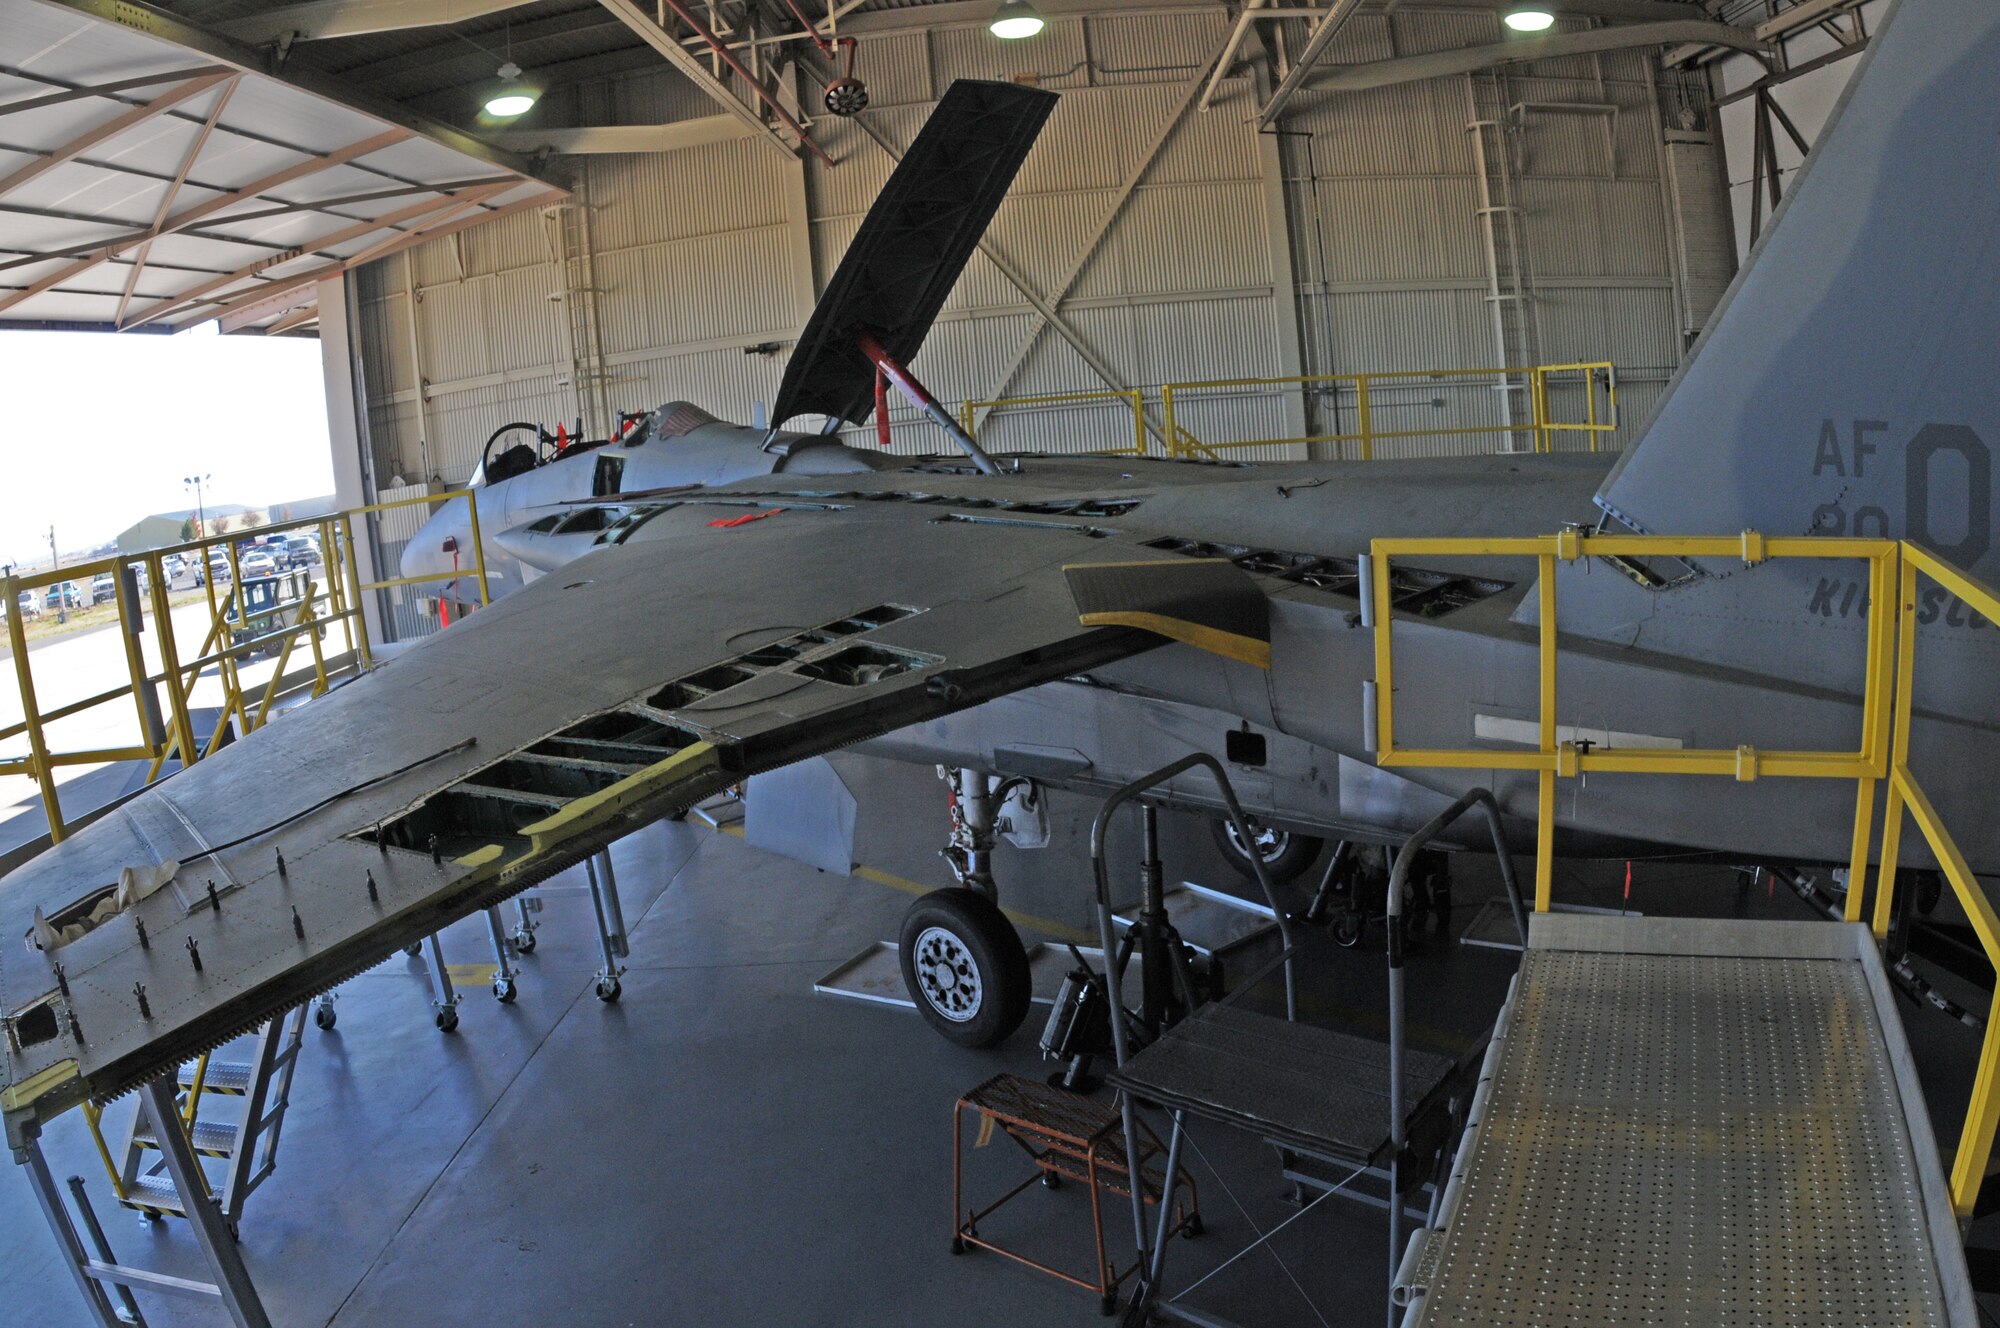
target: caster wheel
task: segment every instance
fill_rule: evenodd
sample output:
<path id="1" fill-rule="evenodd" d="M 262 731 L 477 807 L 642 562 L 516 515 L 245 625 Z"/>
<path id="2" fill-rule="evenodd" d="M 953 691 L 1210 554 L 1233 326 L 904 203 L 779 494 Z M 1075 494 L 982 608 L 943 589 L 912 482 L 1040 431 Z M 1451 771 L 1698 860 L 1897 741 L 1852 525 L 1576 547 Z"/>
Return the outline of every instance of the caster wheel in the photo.
<path id="1" fill-rule="evenodd" d="M 967 1252 L 968 1247 L 962 1237 L 955 1234 L 951 1243 L 951 1253 L 954 1255 L 962 1255 Z"/>
<path id="2" fill-rule="evenodd" d="M 595 989 L 597 997 L 605 1003 L 616 1003 L 622 993 L 622 986 L 618 978 L 614 977 L 598 978 Z"/>
<path id="3" fill-rule="evenodd" d="M 1183 1239 L 1193 1240 L 1205 1233 L 1205 1227 L 1199 1214 L 1197 1213 L 1192 1215 L 1180 1233 Z"/>
<path id="4" fill-rule="evenodd" d="M 436 1012 L 434 1023 L 440 1032 L 453 1032 L 460 1021 L 455 1007 L 449 1007 Z"/>
<path id="5" fill-rule="evenodd" d="M 517 994 L 517 988 L 515 980 L 511 978 L 495 980 L 491 985 L 492 992 L 496 1000 L 503 1004 L 510 1004 L 514 1002 Z"/>
<path id="6" fill-rule="evenodd" d="M 1118 1307 L 1118 1297 L 1115 1293 L 1101 1296 L 1099 1308 L 1100 1315 L 1107 1318 L 1116 1315 Z"/>
<path id="7" fill-rule="evenodd" d="M 1344 912 L 1334 917 L 1331 927 L 1333 938 L 1337 944 L 1345 948 L 1353 948 L 1359 944 L 1366 921 L 1360 914 L 1353 912 Z"/>
<path id="8" fill-rule="evenodd" d="M 313 1014 L 314 1025 L 322 1031 L 330 1031 L 335 1027 L 337 1020 L 337 1013 L 331 1005 L 322 1004 L 315 1007 Z"/>
<path id="9" fill-rule="evenodd" d="M 1051 1190 L 1060 1189 L 1063 1180 L 1060 1175 L 1052 1171 L 1046 1171 L 1041 1178 L 1041 1182 L 1044 1187 Z"/>
<path id="10" fill-rule="evenodd" d="M 513 933 L 513 944 L 518 954 L 527 955 L 534 953 L 538 943 L 535 932 L 520 928 Z"/>
<path id="11" fill-rule="evenodd" d="M 421 956 L 422 948 L 421 943 L 417 943 L 408 946 L 404 948 L 404 953 L 411 958 L 417 958 Z"/>

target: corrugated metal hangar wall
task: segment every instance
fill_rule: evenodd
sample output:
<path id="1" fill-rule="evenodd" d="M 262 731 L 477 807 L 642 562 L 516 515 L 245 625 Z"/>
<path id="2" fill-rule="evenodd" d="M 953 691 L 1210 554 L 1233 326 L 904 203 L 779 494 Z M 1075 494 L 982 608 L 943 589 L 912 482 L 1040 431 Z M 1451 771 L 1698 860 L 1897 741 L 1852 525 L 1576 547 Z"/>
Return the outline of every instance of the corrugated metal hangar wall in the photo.
<path id="1" fill-rule="evenodd" d="M 793 339 L 893 162 L 880 142 L 907 145 L 951 79 L 1035 76 L 1065 96 L 991 230 L 990 242 L 1023 283 L 1058 306 L 1062 327 L 1051 327 L 999 264 L 977 255 L 914 367 L 949 402 L 1217 379 L 1613 360 L 1624 427 L 1611 446 L 1633 437 L 1735 266 L 1725 196 L 1700 82 L 1659 73 L 1651 50 L 1574 58 L 1358 92 L 1301 92 L 1275 134 L 1254 133 L 1251 77 L 1229 80 L 1206 113 L 1194 105 L 1228 22 L 1219 11 L 1062 19 L 1029 46 L 999 43 L 977 24 L 868 35 L 862 58 L 874 99 L 864 126 L 821 116 L 814 129 L 839 165 L 794 161 L 749 137 L 659 154 L 577 158 L 579 208 L 520 216 L 437 241 L 364 269 L 358 286 L 359 344 L 375 478 L 466 480 L 490 431 L 511 420 L 562 420 L 593 411 L 593 361 L 611 412 L 684 397 L 724 417 L 747 420 L 774 393 Z M 1208 442 L 1351 430 L 1353 392 L 1239 389 L 1187 395 L 1180 423 Z M 1325 57 L 1332 66 L 1497 41 L 1495 14 L 1428 10 L 1358 16 Z M 1131 441 L 1130 411 L 1114 402 L 1001 412 L 980 425 L 987 446 L 1087 449 Z M 1374 428 L 1417 430 L 1499 423 L 1525 410 L 1520 390 L 1427 385 L 1376 391 Z M 600 123 L 653 123 L 710 115 L 714 105 L 664 69 L 585 86 L 577 111 Z M 1501 434 L 1384 443 L 1377 456 L 1495 450 Z M 944 441 L 897 409 L 898 449 L 939 450 Z M 1582 412 L 1558 392 L 1554 413 Z"/>

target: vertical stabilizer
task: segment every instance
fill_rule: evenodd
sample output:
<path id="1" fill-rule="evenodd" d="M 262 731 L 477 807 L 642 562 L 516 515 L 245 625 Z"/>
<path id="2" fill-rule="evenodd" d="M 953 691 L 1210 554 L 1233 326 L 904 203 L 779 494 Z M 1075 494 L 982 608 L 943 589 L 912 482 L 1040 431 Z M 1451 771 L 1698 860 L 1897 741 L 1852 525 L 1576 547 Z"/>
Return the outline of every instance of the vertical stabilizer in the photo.
<path id="1" fill-rule="evenodd" d="M 1993 0 L 1897 0 L 1771 229 L 1741 273 L 1645 435 L 1608 478 L 1597 499 L 1609 513 L 1640 529 L 1665 534 L 1719 534 L 1753 527 L 1770 534 L 1884 535 L 1914 539 L 1991 578 L 1995 567 L 1993 450 L 2000 442 L 2000 4 Z"/>

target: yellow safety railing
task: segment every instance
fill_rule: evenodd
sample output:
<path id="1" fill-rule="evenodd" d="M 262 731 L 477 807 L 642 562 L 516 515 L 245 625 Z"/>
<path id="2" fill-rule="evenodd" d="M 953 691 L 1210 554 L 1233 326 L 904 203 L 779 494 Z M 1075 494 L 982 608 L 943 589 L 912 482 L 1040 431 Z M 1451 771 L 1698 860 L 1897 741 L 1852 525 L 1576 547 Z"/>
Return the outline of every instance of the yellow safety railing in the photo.
<path id="1" fill-rule="evenodd" d="M 2000 623 L 2000 593 L 1919 546 L 1905 542 L 1896 599 L 1897 641 L 1895 656 L 1894 744 L 1891 752 L 1873 930 L 1879 938 L 1888 934 L 1905 811 L 1923 834 L 1990 961 L 2000 970 L 2000 918 L 1908 765 L 1913 701 L 1919 578 L 1926 576 L 1992 622 Z M 1976 1080 L 1950 1179 L 1954 1205 L 1960 1217 L 1969 1217 L 1985 1177 L 2000 1119 L 2000 990 L 1988 1012 Z M 1858 918 L 1859 892 L 1850 876 L 1848 918 Z"/>
<path id="2" fill-rule="evenodd" d="M 1616 368 L 1609 361 L 1535 366 L 1530 377 L 1531 399 L 1536 432 L 1536 451 L 1546 453 L 1554 450 L 1554 434 L 1561 432 L 1583 432 L 1587 435 L 1589 451 L 1599 451 L 1599 435 L 1616 431 L 1619 426 Z M 1549 380 L 1558 379 L 1570 386 L 1580 385 L 1567 381 L 1577 374 L 1582 375 L 1580 384 L 1585 398 L 1586 418 L 1581 421 L 1554 420 L 1549 398 Z M 1600 374 L 1606 398 L 1606 415 L 1601 421 L 1597 409 Z"/>
<path id="3" fill-rule="evenodd" d="M 961 426 L 976 439 L 979 416 L 1005 411 L 1121 402 L 1132 418 L 1132 443 L 1089 450 L 1094 455 L 1141 455 L 1148 452 L 1148 433 L 1157 434 L 1166 457 L 1219 459 L 1224 452 L 1249 448 L 1327 444 L 1353 459 L 1373 460 L 1378 442 L 1478 435 L 1522 436 L 1539 452 L 1553 451 L 1558 433 L 1584 432 L 1590 451 L 1599 450 L 1601 436 L 1619 428 L 1615 365 L 1605 361 L 1514 368 L 1455 369 L 1240 378 L 1166 383 L 1156 393 L 1162 422 L 1156 430 L 1147 422 L 1147 389 L 1127 388 L 965 401 L 958 407 Z M 1188 410 L 1217 393 L 1241 394 L 1276 390 L 1332 396 L 1335 409 L 1350 411 L 1354 427 L 1334 433 L 1218 440 L 1198 438 L 1188 427 Z M 1506 391 L 1526 389 L 1531 417 L 1523 423 L 1470 424 L 1414 429 L 1380 427 L 1383 414 L 1410 405 L 1394 398 L 1410 392 L 1466 388 Z M 1585 398 L 1583 420 L 1557 420 L 1551 404 L 1551 383 L 1559 390 L 1581 387 Z M 1604 397 L 1604 411 L 1599 410 L 1600 389 Z"/>
<path id="4" fill-rule="evenodd" d="M 1889 930 L 1904 815 L 1915 820 L 2000 978 L 2000 918 L 1908 765 L 1914 682 L 1919 577 L 1927 577 L 1992 621 L 2000 622 L 2000 593 L 1915 544 L 1882 539 L 1768 538 L 1750 530 L 1737 537 L 1668 537 L 1565 533 L 1517 539 L 1385 539 L 1372 542 L 1369 593 L 1374 632 L 1375 753 L 1380 766 L 1535 771 L 1538 777 L 1535 909 L 1550 908 L 1557 780 L 1595 772 L 1727 776 L 1743 782 L 1762 777 L 1853 779 L 1857 784 L 1844 918 L 1862 922 L 1877 784 L 1888 781 L 1872 928 L 1879 939 Z M 1645 749 L 1590 750 L 1588 743 L 1558 741 L 1556 565 L 1592 556 L 1705 559 L 1860 559 L 1868 563 L 1868 618 L 1860 745 L 1857 750 Z M 1391 563 L 1395 558 L 1534 557 L 1538 568 L 1538 743 L 1534 750 L 1408 748 L 1396 744 Z M 1961 1217 L 1972 1213 L 2000 1125 L 2000 992 L 1999 988 L 1988 1016 L 1972 1098 L 1951 1175 L 1952 1201 Z"/>
<path id="5" fill-rule="evenodd" d="M 1108 389 L 1104 390 L 1009 398 L 981 401 L 968 400 L 960 404 L 959 417 L 961 426 L 970 437 L 976 438 L 976 413 L 984 411 L 989 417 L 998 409 L 1043 406 L 1072 405 L 1118 401 L 1126 404 L 1132 414 L 1133 436 L 1131 445 L 1092 450 L 1095 455 L 1143 455 L 1147 449 L 1147 427 L 1143 392 L 1138 389 Z"/>
<path id="6" fill-rule="evenodd" d="M 464 500 L 468 506 L 473 547 L 469 552 L 482 606 L 490 601 L 475 490 L 462 490 L 377 504 L 323 516 L 284 521 L 137 553 L 95 559 L 21 576 L 0 577 L 7 632 L 23 719 L 0 729 L 0 743 L 27 735 L 28 755 L 0 760 L 0 775 L 27 775 L 37 781 L 53 843 L 69 832 L 55 778 L 64 766 L 149 760 L 148 782 L 173 758 L 188 765 L 214 753 L 232 717 L 243 734 L 267 722 L 278 699 L 288 691 L 286 670 L 303 640 L 312 657 L 311 682 L 294 684 L 320 696 L 346 661 L 358 672 L 372 665 L 372 649 L 361 601 L 365 593 L 463 576 L 462 571 L 364 582 L 359 575 L 354 520 L 394 509 Z M 19 597 L 75 580 L 85 585 L 107 573 L 121 584 L 114 600 L 117 630 L 125 655 L 127 678 L 120 685 L 45 711 L 40 705 Z M 294 532 L 317 534 L 322 561 L 316 576 L 307 578 L 294 621 L 248 636 L 250 616 L 240 612 L 242 589 L 239 544 L 247 539 Z M 50 725 L 128 696 L 136 710 L 139 740 L 131 745 L 54 751 L 46 733 Z M 201 645 L 184 659 L 173 620 L 168 559 L 192 558 L 205 591 L 209 613 Z M 201 677 L 213 668 L 221 691 L 221 714 L 206 744 L 197 741 L 190 698 Z M 239 668 L 248 652 L 269 649 L 279 652 L 273 675 L 260 692 L 244 684 Z M 153 622 L 157 638 L 158 671 L 149 672 L 138 630 L 140 618 Z M 143 571 L 147 586 L 137 597 L 126 593 L 127 568 Z M 342 633 L 337 655 L 330 661 L 321 640 L 329 629 Z M 228 568 L 227 586 L 219 585 L 218 565 Z"/>

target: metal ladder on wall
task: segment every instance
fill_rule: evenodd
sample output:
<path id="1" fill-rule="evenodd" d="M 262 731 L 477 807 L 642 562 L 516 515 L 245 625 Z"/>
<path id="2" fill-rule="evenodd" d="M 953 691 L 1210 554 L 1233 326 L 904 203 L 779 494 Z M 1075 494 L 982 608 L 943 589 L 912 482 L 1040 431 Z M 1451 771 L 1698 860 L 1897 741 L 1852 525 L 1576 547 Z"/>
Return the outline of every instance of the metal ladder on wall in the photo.
<path id="1" fill-rule="evenodd" d="M 273 1173 L 307 1011 L 303 1005 L 263 1025 L 254 1036 L 249 1062 L 219 1062 L 204 1056 L 180 1069 L 178 1080 L 182 1105 L 175 1127 L 185 1132 L 198 1158 L 221 1160 L 225 1164 L 219 1183 L 211 1181 L 211 1193 L 232 1231 L 239 1222 L 247 1196 Z M 160 1151 L 161 1125 L 142 1098 L 127 1128 L 120 1159 L 111 1176 L 120 1204 L 152 1217 L 187 1215 L 186 1197 L 169 1173 Z M 239 1098 L 242 1110 L 235 1121 L 202 1119 L 200 1109 L 212 1099 Z"/>
<path id="2" fill-rule="evenodd" d="M 546 210 L 551 254 L 561 285 L 550 297 L 562 304 L 570 367 L 569 381 L 585 436 L 603 436 L 615 424 L 607 404 L 607 386 L 611 377 L 604 359 L 596 298 L 598 293 L 586 171 L 580 176 L 573 198 Z"/>
<path id="3" fill-rule="evenodd" d="M 1477 177 L 1479 204 L 1476 210 L 1488 278 L 1487 292 L 1497 353 L 1503 367 L 1527 366 L 1541 363 L 1538 315 L 1534 305 L 1533 279 L 1522 222 L 1524 216 L 1515 198 L 1513 163 L 1511 157 L 1508 99 L 1500 75 L 1490 72 L 1466 76 L 1469 146 Z M 1502 391 L 1504 423 L 1518 426 L 1534 421 L 1529 381 L 1508 375 Z"/>

